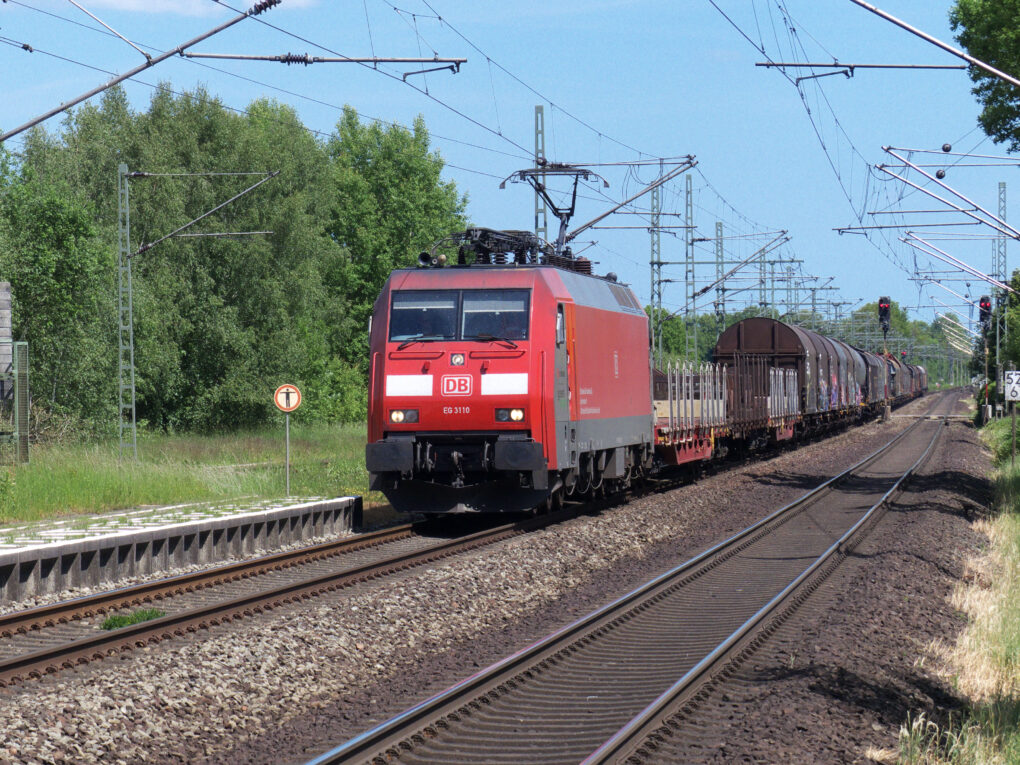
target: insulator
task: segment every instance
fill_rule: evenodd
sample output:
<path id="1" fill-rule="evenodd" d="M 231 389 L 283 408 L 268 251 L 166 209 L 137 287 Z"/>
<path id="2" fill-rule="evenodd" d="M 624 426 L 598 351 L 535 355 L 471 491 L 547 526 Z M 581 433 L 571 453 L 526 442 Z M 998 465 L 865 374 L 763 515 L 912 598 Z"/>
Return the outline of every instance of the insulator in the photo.
<path id="1" fill-rule="evenodd" d="M 257 15 L 263 12 L 280 4 L 281 0 L 263 0 L 254 5 L 248 15 Z"/>

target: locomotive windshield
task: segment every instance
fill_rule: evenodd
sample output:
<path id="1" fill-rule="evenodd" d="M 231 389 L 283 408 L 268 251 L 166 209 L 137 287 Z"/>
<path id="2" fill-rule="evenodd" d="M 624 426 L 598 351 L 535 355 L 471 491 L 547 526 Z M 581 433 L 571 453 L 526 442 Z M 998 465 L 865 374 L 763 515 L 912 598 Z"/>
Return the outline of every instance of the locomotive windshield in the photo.
<path id="1" fill-rule="evenodd" d="M 390 326 L 390 341 L 399 341 L 420 337 L 441 340 L 454 339 L 457 324 L 458 302 L 458 293 L 454 291 L 405 291 L 393 293 Z"/>
<path id="2" fill-rule="evenodd" d="M 529 290 L 416 290 L 393 292 L 389 341 L 423 340 L 484 340 L 489 339 L 528 340 Z"/>

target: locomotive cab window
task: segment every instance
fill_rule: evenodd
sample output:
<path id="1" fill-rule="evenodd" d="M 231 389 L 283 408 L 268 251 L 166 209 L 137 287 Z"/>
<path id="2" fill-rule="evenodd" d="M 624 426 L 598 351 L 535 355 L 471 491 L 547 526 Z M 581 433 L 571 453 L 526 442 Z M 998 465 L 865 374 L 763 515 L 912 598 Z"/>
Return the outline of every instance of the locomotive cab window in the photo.
<path id="1" fill-rule="evenodd" d="M 393 293 L 389 340 L 400 341 L 416 338 L 444 340 L 454 339 L 457 323 L 458 295 L 456 291 L 440 291 L 406 291 Z"/>
<path id="2" fill-rule="evenodd" d="M 492 337 L 513 340 L 526 340 L 528 336 L 528 310 L 529 296 L 526 290 L 477 290 L 463 292 L 462 325 L 461 338 L 467 340 L 479 338 Z"/>
<path id="3" fill-rule="evenodd" d="M 483 339 L 527 340 L 529 335 L 529 312 L 530 294 L 528 290 L 409 290 L 392 293 L 389 340 L 397 342 L 420 340 L 476 340 Z"/>

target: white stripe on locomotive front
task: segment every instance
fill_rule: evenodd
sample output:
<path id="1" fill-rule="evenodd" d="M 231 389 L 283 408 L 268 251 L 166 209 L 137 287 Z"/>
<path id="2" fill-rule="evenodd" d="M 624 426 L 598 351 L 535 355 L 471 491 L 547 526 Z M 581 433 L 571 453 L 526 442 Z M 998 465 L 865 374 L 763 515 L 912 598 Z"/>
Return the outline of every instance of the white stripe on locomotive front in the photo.
<path id="1" fill-rule="evenodd" d="M 385 396 L 431 396 L 433 392 L 433 375 L 386 375 Z"/>
<path id="2" fill-rule="evenodd" d="M 507 373 L 505 374 L 485 374 L 481 376 L 481 396 L 517 394 L 528 394 L 528 373 Z"/>

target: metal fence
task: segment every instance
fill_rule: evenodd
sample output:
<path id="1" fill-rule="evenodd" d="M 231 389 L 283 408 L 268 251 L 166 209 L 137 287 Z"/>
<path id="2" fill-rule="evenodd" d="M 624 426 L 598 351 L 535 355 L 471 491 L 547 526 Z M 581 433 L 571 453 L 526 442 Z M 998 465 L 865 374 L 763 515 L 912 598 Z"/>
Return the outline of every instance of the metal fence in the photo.
<path id="1" fill-rule="evenodd" d="M 15 342 L 0 340 L 0 358 L 6 361 L 0 369 L 0 464 L 28 463 L 29 459 L 29 417 L 30 403 L 29 380 L 29 351 L 27 342 Z"/>

